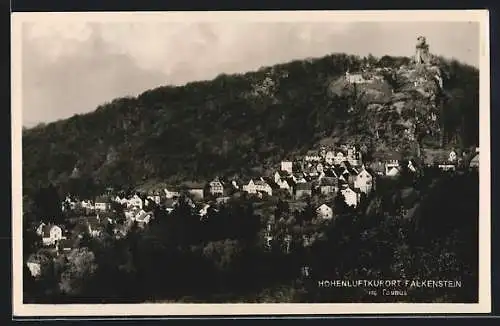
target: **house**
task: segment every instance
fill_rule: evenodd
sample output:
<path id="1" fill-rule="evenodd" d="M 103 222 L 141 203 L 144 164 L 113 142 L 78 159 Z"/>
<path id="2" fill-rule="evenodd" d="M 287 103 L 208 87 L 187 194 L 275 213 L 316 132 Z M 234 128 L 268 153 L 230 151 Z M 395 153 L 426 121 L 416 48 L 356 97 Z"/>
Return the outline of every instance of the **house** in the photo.
<path id="1" fill-rule="evenodd" d="M 414 174 L 417 171 L 416 166 L 416 164 L 411 160 L 409 160 L 408 163 L 407 167 L 409 171 L 413 172 Z"/>
<path id="2" fill-rule="evenodd" d="M 94 210 L 95 207 L 93 203 L 89 200 L 82 200 L 80 203 L 80 204 L 83 209 Z"/>
<path id="3" fill-rule="evenodd" d="M 257 192 L 255 184 L 253 180 L 254 179 L 250 179 L 250 182 L 249 180 L 248 184 L 243 185 L 243 191 L 244 191 L 250 194 L 255 194 Z"/>
<path id="4" fill-rule="evenodd" d="M 455 164 L 445 163 L 441 163 L 443 164 L 438 164 L 438 168 L 443 171 L 455 171 L 456 167 Z"/>
<path id="5" fill-rule="evenodd" d="M 175 208 L 177 204 L 177 201 L 171 198 L 169 198 L 164 201 L 164 207 L 167 213 L 168 213 L 172 212 Z"/>
<path id="6" fill-rule="evenodd" d="M 157 205 L 160 205 L 161 201 L 161 197 L 159 193 L 154 192 L 154 193 L 149 194 L 147 197 L 147 199 L 153 202 Z"/>
<path id="7" fill-rule="evenodd" d="M 225 197 L 220 197 L 216 198 L 216 204 L 218 204 L 218 205 L 227 203 L 232 198 L 228 196 L 223 196 Z"/>
<path id="8" fill-rule="evenodd" d="M 399 175 L 400 171 L 400 165 L 399 160 L 390 160 L 385 163 L 385 175 L 388 176 L 395 176 Z"/>
<path id="9" fill-rule="evenodd" d="M 104 196 L 97 196 L 95 200 L 95 210 L 101 211 L 105 211 L 109 210 L 110 206 L 110 199 Z"/>
<path id="10" fill-rule="evenodd" d="M 281 171 L 285 171 L 291 174 L 293 173 L 293 162 L 289 161 L 282 161 L 281 164 Z"/>
<path id="11" fill-rule="evenodd" d="M 69 196 L 66 196 L 65 200 L 63 201 L 61 206 L 62 210 L 62 211 L 66 211 L 67 209 L 72 210 L 73 210 L 76 208 L 76 204 L 77 204 L 75 200 Z"/>
<path id="12" fill-rule="evenodd" d="M 99 215 L 95 215 L 97 216 L 93 216 L 86 218 L 86 222 L 90 236 L 95 237 L 99 236 L 101 233 L 101 223 Z"/>
<path id="13" fill-rule="evenodd" d="M 306 162 L 317 162 L 321 161 L 321 156 L 315 151 L 308 151 L 304 159 L 305 159 Z"/>
<path id="14" fill-rule="evenodd" d="M 333 216 L 333 212 L 332 208 L 325 204 L 323 204 L 317 208 L 316 211 L 318 217 L 320 218 L 327 219 L 331 219 Z"/>
<path id="15" fill-rule="evenodd" d="M 224 186 L 222 182 L 219 178 L 216 178 L 210 182 L 209 185 L 209 190 L 210 194 L 215 196 L 224 194 Z"/>
<path id="16" fill-rule="evenodd" d="M 316 171 L 321 174 L 324 170 L 324 167 L 322 163 L 318 163 L 316 166 Z"/>
<path id="17" fill-rule="evenodd" d="M 179 191 L 173 188 L 174 187 L 164 188 L 165 197 L 168 199 L 176 198 L 180 196 L 180 195 Z"/>
<path id="18" fill-rule="evenodd" d="M 204 188 L 205 188 L 203 184 L 198 182 L 187 182 L 183 184 L 185 185 L 184 186 L 187 190 L 188 194 L 189 194 L 196 200 L 203 200 L 204 196 Z"/>
<path id="19" fill-rule="evenodd" d="M 469 164 L 469 168 L 472 169 L 479 169 L 479 153 L 475 155 L 472 159 Z"/>
<path id="20" fill-rule="evenodd" d="M 456 162 L 457 160 L 457 153 L 453 150 L 449 153 L 448 160 L 450 162 Z"/>
<path id="21" fill-rule="evenodd" d="M 31 254 L 27 260 L 26 264 L 32 276 L 35 278 L 39 277 L 41 274 L 42 265 L 43 257 L 39 254 Z"/>
<path id="22" fill-rule="evenodd" d="M 113 200 L 113 201 L 122 205 L 126 205 L 128 201 L 126 198 L 123 198 L 117 195 Z"/>
<path id="23" fill-rule="evenodd" d="M 338 151 L 335 156 L 333 162 L 336 166 L 337 165 L 343 162 L 347 159 L 342 151 Z"/>
<path id="24" fill-rule="evenodd" d="M 325 162 L 330 165 L 334 164 L 335 156 L 335 155 L 334 151 L 327 151 L 325 155 Z"/>
<path id="25" fill-rule="evenodd" d="M 261 179 L 262 180 L 256 180 L 254 183 L 256 191 L 268 194 L 270 196 L 272 196 L 272 188 L 265 180 Z"/>
<path id="26" fill-rule="evenodd" d="M 353 207 L 357 207 L 358 203 L 359 203 L 360 197 L 359 193 L 350 188 L 347 184 L 343 184 L 342 188 L 340 191 L 343 196 L 344 196 L 344 200 L 347 205 Z"/>
<path id="27" fill-rule="evenodd" d="M 319 186 L 320 192 L 321 194 L 326 195 L 335 194 L 338 190 L 338 179 L 334 177 L 327 177 L 325 176 L 319 180 Z"/>
<path id="28" fill-rule="evenodd" d="M 64 238 L 62 228 L 56 225 L 43 225 L 42 230 L 41 228 L 42 238 L 42 242 L 44 246 L 49 246 L 53 245 L 58 241 Z"/>
<path id="29" fill-rule="evenodd" d="M 198 215 L 202 217 L 206 216 L 208 213 L 211 206 L 208 204 L 204 204 L 200 210 L 198 211 Z"/>
<path id="30" fill-rule="evenodd" d="M 354 188 L 355 188 L 359 189 L 362 193 L 368 194 L 372 191 L 373 187 L 373 178 L 372 176 L 363 166 L 361 170 L 355 178 L 354 183 Z"/>
<path id="31" fill-rule="evenodd" d="M 369 167 L 373 173 L 380 176 L 384 176 L 385 174 L 385 164 L 384 164 L 380 161 L 375 161 L 377 162 L 372 162 L 369 166 Z"/>
<path id="32" fill-rule="evenodd" d="M 279 188 L 280 189 L 284 189 L 290 192 L 291 194 L 293 191 L 293 186 L 292 186 L 290 181 L 282 179 L 277 184 Z"/>
<path id="33" fill-rule="evenodd" d="M 312 187 L 311 183 L 307 182 L 300 182 L 302 183 L 297 183 L 296 187 L 296 191 L 295 195 L 297 199 L 304 197 L 310 197 L 312 194 Z"/>
<path id="34" fill-rule="evenodd" d="M 140 227 L 142 227 L 148 224 L 152 218 L 152 214 L 148 212 L 142 210 L 138 212 L 138 213 L 135 217 L 135 221 L 137 222 Z"/>
<path id="35" fill-rule="evenodd" d="M 127 206 L 128 208 L 132 207 L 136 207 L 140 209 L 144 208 L 143 207 L 143 201 L 141 197 L 137 194 L 134 194 L 134 196 L 128 200 Z"/>

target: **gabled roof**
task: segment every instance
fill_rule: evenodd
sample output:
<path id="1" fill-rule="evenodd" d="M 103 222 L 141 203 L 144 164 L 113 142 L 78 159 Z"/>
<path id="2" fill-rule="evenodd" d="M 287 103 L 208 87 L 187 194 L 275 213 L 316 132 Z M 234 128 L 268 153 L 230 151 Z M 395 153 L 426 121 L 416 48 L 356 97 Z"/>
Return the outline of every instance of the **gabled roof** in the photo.
<path id="1" fill-rule="evenodd" d="M 221 183 L 219 184 L 224 185 L 224 183 L 222 179 L 218 177 L 216 177 L 209 183 Z"/>
<path id="2" fill-rule="evenodd" d="M 70 238 L 65 238 L 67 239 L 60 239 L 58 243 L 59 249 L 71 249 L 75 247 L 76 246 L 76 242 L 75 240 Z"/>
<path id="3" fill-rule="evenodd" d="M 331 211 L 332 208 L 328 205 L 324 203 L 323 204 L 317 207 L 317 210 L 321 209 L 322 207 L 325 208 L 329 208 Z"/>
<path id="4" fill-rule="evenodd" d="M 50 231 L 53 229 L 51 228 L 57 227 L 62 229 L 62 228 L 56 225 L 44 225 L 42 229 L 42 236 L 46 238 L 50 237 Z"/>

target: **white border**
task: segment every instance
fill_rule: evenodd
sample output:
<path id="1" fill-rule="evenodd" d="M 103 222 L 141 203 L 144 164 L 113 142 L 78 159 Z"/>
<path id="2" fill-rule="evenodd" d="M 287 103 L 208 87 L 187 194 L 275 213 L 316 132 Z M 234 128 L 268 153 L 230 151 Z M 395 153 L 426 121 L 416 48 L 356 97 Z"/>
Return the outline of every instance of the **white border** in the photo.
<path id="1" fill-rule="evenodd" d="M 267 11 L 209 12 L 134 12 L 112 13 L 107 12 L 87 13 L 13 13 L 11 23 L 12 95 L 12 180 L 13 216 L 12 220 L 13 262 L 13 315 L 17 317 L 56 316 L 148 316 L 196 315 L 200 316 L 219 315 L 257 315 L 372 314 L 487 313 L 491 312 L 490 235 L 490 118 L 489 15 L 488 10 L 464 10 L 442 11 Z M 48 305 L 22 304 L 22 156 L 21 143 L 22 134 L 21 59 L 21 26 L 23 22 L 42 20 L 57 21 L 120 22 L 163 21 L 182 22 L 197 21 L 251 21 L 255 22 L 316 21 L 356 22 L 391 21 L 472 21 L 480 23 L 480 117 L 480 233 L 479 304 L 408 304 L 404 303 L 388 304 L 377 303 L 363 304 L 165 304 Z"/>

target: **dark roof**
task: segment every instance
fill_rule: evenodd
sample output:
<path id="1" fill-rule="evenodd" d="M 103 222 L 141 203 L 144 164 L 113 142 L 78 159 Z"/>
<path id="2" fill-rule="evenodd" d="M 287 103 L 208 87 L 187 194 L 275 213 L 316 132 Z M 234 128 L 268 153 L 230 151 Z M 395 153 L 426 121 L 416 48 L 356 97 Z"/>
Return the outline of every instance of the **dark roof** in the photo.
<path id="1" fill-rule="evenodd" d="M 68 238 L 66 239 L 61 239 L 58 243 L 59 248 L 62 249 L 71 249 L 75 247 L 76 243 L 75 239 Z"/>
<path id="2" fill-rule="evenodd" d="M 319 182 L 320 186 L 335 186 L 337 184 L 338 180 L 337 178 L 333 177 L 323 177 Z"/>
<path id="3" fill-rule="evenodd" d="M 324 170 L 325 177 L 331 177 L 336 178 L 338 177 L 336 173 L 335 172 L 334 168 L 328 168 Z"/>

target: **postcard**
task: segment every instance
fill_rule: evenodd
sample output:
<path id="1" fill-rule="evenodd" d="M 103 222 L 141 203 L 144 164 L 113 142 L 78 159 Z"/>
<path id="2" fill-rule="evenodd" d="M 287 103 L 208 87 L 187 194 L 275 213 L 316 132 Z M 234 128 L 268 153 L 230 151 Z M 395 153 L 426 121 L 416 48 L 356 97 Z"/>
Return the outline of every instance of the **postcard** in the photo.
<path id="1" fill-rule="evenodd" d="M 486 10 L 447 11 L 293 11 L 44 13 L 12 13 L 12 74 L 13 316 L 30 317 L 245 316 L 290 315 L 490 313 L 491 309 L 490 242 L 489 16 Z"/>

